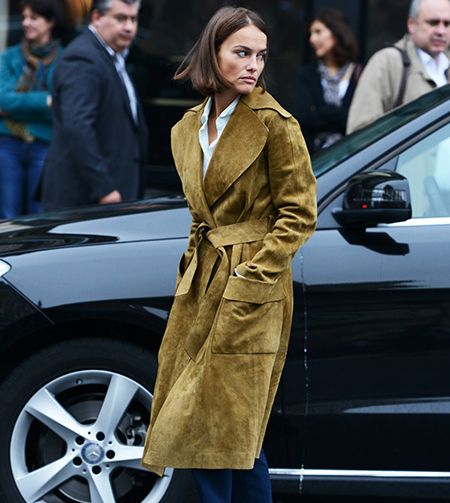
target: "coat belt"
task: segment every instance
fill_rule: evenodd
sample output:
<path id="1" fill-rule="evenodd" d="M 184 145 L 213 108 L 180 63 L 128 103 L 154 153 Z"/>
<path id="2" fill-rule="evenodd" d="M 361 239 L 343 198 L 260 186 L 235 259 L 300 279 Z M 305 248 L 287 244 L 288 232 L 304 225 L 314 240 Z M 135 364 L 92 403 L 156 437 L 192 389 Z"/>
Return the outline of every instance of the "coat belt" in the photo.
<path id="1" fill-rule="evenodd" d="M 190 289 L 198 264 L 198 247 L 204 238 L 215 248 L 221 259 L 221 263 L 217 272 L 229 275 L 229 262 L 225 247 L 240 244 L 248 243 L 262 240 L 268 232 L 272 221 L 272 217 L 267 217 L 262 219 L 246 221 L 212 228 L 204 222 L 200 223 L 196 230 L 194 238 L 194 252 L 188 267 L 184 273 L 176 292 L 175 296 L 187 294 Z"/>

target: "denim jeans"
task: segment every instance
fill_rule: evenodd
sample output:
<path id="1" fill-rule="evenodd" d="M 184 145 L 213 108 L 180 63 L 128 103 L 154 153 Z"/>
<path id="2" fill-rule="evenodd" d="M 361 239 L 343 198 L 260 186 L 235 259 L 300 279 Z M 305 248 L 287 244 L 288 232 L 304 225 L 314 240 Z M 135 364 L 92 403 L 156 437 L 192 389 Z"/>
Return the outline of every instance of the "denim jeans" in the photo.
<path id="1" fill-rule="evenodd" d="M 37 140 L 31 143 L 27 143 L 17 138 L 0 135 L 0 219 L 11 218 L 25 214 L 37 213 L 43 210 L 40 204 L 33 200 L 42 172 L 49 148 L 48 144 Z"/>
<path id="2" fill-rule="evenodd" d="M 199 498 L 202 503 L 272 503 L 272 497 L 271 484 L 268 465 L 264 452 L 262 450 L 259 459 L 255 460 L 254 468 L 250 470 L 228 469 L 192 469 L 191 471 L 197 487 Z"/>

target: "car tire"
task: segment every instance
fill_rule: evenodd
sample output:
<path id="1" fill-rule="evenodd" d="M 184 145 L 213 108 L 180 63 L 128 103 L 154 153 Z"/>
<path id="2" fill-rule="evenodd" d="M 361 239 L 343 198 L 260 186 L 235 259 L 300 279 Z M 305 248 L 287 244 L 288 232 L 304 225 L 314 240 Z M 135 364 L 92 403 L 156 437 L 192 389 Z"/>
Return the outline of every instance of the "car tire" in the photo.
<path id="1" fill-rule="evenodd" d="M 0 411 L 0 501 L 35 503 L 114 503 L 176 503 L 181 502 L 192 503 L 196 501 L 195 489 L 189 470 L 166 470 L 165 476 L 160 478 L 139 466 L 148 421 L 153 388 L 156 376 L 156 356 L 140 347 L 123 341 L 104 339 L 81 338 L 52 345 L 34 354 L 18 366 L 0 386 L 2 404 Z"/>

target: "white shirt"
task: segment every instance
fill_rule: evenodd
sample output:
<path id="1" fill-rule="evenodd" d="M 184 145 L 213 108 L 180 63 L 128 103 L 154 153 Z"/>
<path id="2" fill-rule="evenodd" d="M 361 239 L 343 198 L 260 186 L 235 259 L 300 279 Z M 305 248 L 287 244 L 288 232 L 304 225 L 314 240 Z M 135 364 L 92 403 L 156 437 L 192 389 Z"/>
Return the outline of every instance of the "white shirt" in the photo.
<path id="1" fill-rule="evenodd" d="M 450 63 L 448 57 L 442 52 L 435 58 L 421 49 L 418 48 L 417 51 L 418 56 L 428 75 L 432 80 L 436 83 L 437 87 L 441 87 L 449 82 L 445 72 L 449 69 Z"/>
<path id="2" fill-rule="evenodd" d="M 345 95 L 348 89 L 350 82 L 347 78 L 346 80 L 341 80 L 339 83 L 339 91 L 338 91 L 340 99 L 344 98 Z"/>
<path id="3" fill-rule="evenodd" d="M 201 119 L 201 126 L 199 130 L 199 140 L 203 154 L 203 177 L 205 177 L 208 166 L 218 142 L 225 128 L 239 101 L 240 95 L 217 117 L 216 121 L 217 137 L 213 142 L 209 143 L 208 126 L 208 120 L 212 104 L 212 97 L 208 98 Z"/>

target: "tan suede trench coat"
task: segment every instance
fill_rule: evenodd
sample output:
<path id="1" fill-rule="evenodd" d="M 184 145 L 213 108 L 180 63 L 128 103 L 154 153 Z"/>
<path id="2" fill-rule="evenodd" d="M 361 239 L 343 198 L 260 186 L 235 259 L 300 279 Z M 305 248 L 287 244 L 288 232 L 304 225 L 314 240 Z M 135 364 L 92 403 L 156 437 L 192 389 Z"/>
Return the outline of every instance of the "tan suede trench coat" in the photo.
<path id="1" fill-rule="evenodd" d="M 187 252 L 181 258 L 175 298 L 158 358 L 159 366 L 143 460 L 144 466 L 162 475 L 164 467 L 251 469 L 260 452 L 267 423 L 285 359 L 290 331 L 293 307 L 292 279 L 290 265 L 294 252 L 312 235 L 316 222 L 316 203 L 315 180 L 299 125 L 268 93 L 257 87 L 252 94 L 241 98 L 218 143 L 204 178 L 202 174 L 202 153 L 198 137 L 204 103 L 188 111 L 172 131 L 172 152 L 193 219 Z M 234 274 L 235 267 L 243 278 Z"/>

